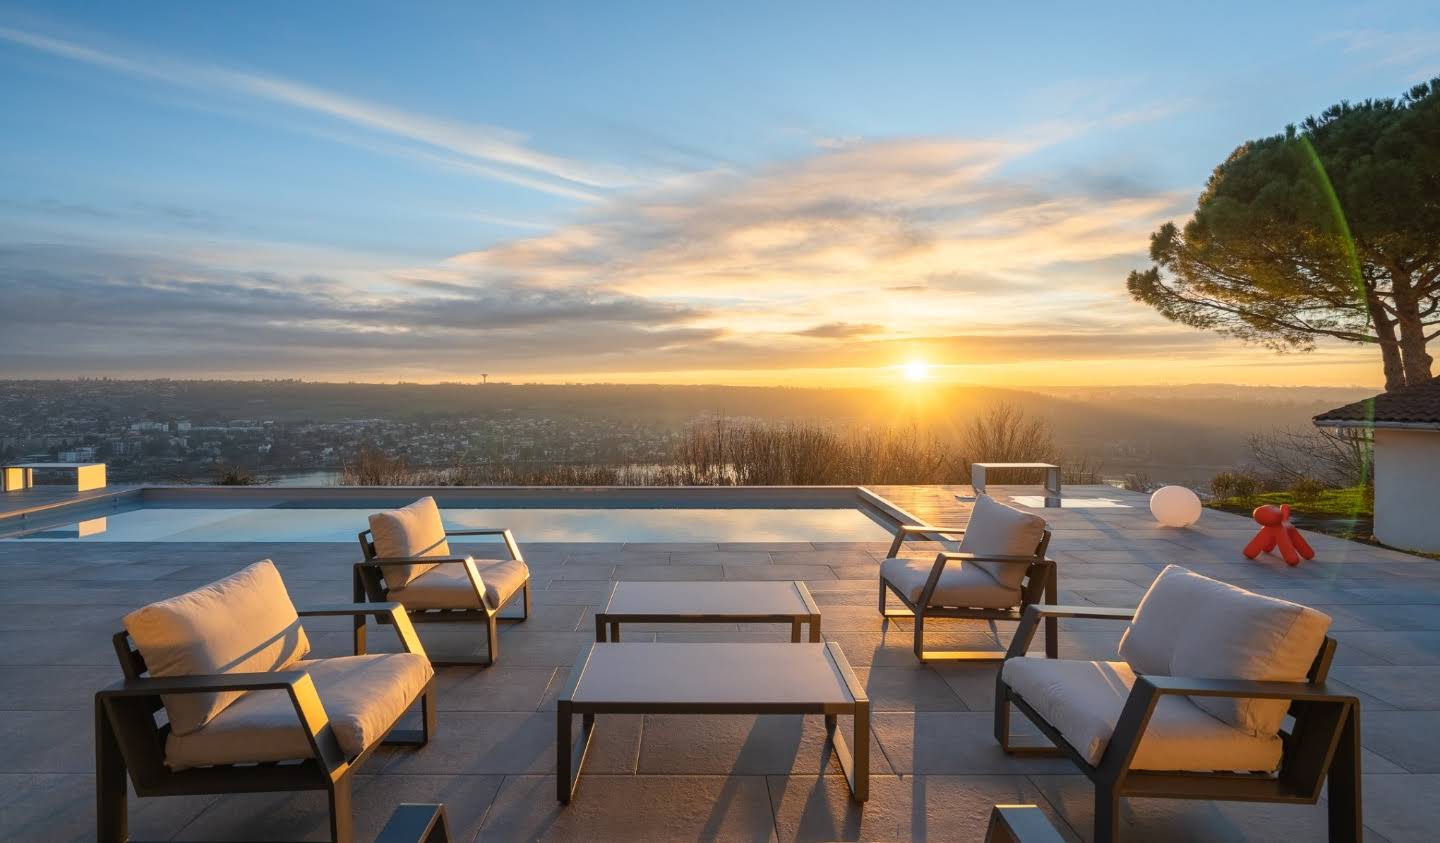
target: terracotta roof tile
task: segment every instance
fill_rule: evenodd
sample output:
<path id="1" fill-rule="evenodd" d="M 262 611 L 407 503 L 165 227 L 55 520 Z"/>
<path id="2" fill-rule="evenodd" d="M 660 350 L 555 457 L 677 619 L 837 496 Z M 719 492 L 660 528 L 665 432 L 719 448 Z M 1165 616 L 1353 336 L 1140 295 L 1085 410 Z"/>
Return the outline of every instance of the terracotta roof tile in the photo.
<path id="1" fill-rule="evenodd" d="M 1380 425 L 1433 426 L 1440 429 L 1440 378 L 1436 378 L 1429 383 L 1390 391 L 1322 413 L 1313 418 L 1317 424 L 1343 426 L 1347 423 L 1366 425 L 1373 423 Z"/>

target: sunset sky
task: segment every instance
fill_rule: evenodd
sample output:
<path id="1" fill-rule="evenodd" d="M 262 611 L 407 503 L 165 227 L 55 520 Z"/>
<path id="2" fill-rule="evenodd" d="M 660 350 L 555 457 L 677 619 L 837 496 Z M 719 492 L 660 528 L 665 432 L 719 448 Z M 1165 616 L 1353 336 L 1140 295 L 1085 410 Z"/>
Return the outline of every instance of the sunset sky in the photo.
<path id="1" fill-rule="evenodd" d="M 1210 170 L 1244 140 L 1273 133 L 1339 100 L 1392 95 L 1440 72 L 1440 5 L 1429 3 L 1018 4 L 1012 12 L 969 3 L 520 3 L 392 4 L 0 3 L 0 376 L 197 376 L 344 379 L 702 382 L 812 386 L 884 383 L 922 360 L 935 381 L 1009 385 L 1193 383 L 1379 385 L 1379 359 L 1354 346 L 1326 345 L 1313 354 L 1280 356 L 1168 322 L 1126 295 L 1126 272 L 1144 267 L 1149 234 L 1160 222 L 1185 220 Z"/>

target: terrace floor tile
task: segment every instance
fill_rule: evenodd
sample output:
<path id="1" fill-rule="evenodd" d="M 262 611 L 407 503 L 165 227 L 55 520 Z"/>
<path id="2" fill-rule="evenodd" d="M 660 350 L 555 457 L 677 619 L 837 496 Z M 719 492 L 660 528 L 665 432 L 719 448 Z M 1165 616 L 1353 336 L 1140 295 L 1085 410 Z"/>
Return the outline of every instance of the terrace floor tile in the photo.
<path id="1" fill-rule="evenodd" d="M 774 841 L 774 821 L 766 779 L 760 776 L 623 776 L 592 774 L 587 765 L 571 804 L 563 807 L 556 798 L 554 776 L 508 776 L 489 811 L 477 841 L 508 843 L 515 841 L 543 841 L 549 843 L 634 843 L 641 841 L 705 840 L 715 843 Z"/>

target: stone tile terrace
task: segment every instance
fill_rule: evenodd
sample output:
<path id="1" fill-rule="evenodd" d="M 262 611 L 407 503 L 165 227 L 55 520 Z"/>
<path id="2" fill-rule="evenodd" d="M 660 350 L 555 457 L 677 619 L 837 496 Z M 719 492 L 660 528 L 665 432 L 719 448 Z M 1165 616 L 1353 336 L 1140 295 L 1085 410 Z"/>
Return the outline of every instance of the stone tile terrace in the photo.
<path id="1" fill-rule="evenodd" d="M 994 665 L 920 665 L 913 657 L 906 623 L 881 624 L 876 612 L 877 569 L 885 543 L 533 544 L 520 537 L 537 587 L 533 620 L 503 630 L 499 667 L 441 669 L 439 736 L 423 750 L 383 750 L 368 762 L 356 794 L 358 840 L 370 839 L 398 802 L 444 801 L 459 840 L 979 840 L 993 802 L 1041 804 L 1069 840 L 1087 840 L 1092 787 L 1063 759 L 1007 758 L 990 736 Z M 1340 647 L 1332 679 L 1363 698 L 1365 818 L 1374 841 L 1432 841 L 1440 821 L 1440 562 L 1312 534 L 1318 558 L 1292 570 L 1272 558 L 1249 562 L 1238 551 L 1254 530 L 1248 519 L 1210 512 L 1190 531 L 1155 526 L 1141 496 L 1127 495 L 1128 508 L 1042 510 L 1055 532 L 1051 554 L 1061 561 L 1061 602 L 1132 607 L 1165 564 L 1175 563 L 1256 591 L 1311 605 L 1332 615 Z M 821 770 L 823 730 L 818 717 L 602 717 L 575 804 L 562 810 L 553 797 L 553 699 L 581 645 L 592 636 L 591 615 L 614 580 L 798 579 L 806 582 L 823 610 L 825 637 L 840 644 L 868 687 L 873 706 L 872 799 L 862 808 L 851 803 L 835 762 Z M 297 603 L 348 601 L 352 544 L 88 544 L 0 542 L 0 605 L 0 839 L 46 841 L 93 839 L 93 692 L 120 676 L 109 640 L 126 611 L 217 579 L 260 557 L 276 560 Z M 326 828 L 322 794 L 142 799 L 132 804 L 132 834 L 145 839 L 323 839 Z M 1124 807 L 1126 840 L 1323 840 L 1325 807 L 1131 800 Z M 632 627 L 627 640 L 787 640 L 789 630 L 764 626 Z M 895 487 L 875 490 L 935 524 L 962 521 L 966 512 L 952 494 L 965 488 Z M 1062 658 L 1112 658 L 1123 623 L 1064 622 Z M 935 646 L 1002 646 L 1012 626 L 936 620 Z M 342 620 L 306 623 L 319 655 L 345 655 L 349 640 Z M 430 649 L 453 649 L 466 637 L 422 626 Z M 389 629 L 376 629 L 371 642 L 388 641 Z M 1032 491 L 991 488 L 998 497 Z M 1069 489 L 1072 498 L 1098 490 Z"/>

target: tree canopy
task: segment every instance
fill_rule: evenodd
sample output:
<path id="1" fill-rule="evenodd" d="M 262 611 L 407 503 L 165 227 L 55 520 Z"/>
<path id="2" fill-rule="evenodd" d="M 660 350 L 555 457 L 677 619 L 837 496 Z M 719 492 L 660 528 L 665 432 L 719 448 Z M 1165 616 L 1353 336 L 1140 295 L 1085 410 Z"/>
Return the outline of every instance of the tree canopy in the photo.
<path id="1" fill-rule="evenodd" d="M 1151 236 L 1151 268 L 1130 273 L 1127 283 L 1131 295 L 1174 321 L 1231 335 L 1279 350 L 1310 350 L 1321 336 L 1378 346 L 1388 389 L 1430 381 L 1432 360 L 1426 345 L 1440 334 L 1440 80 L 1417 85 L 1400 98 L 1340 103 L 1276 136 L 1244 143 L 1215 169 L 1183 229 L 1168 222 Z"/>

